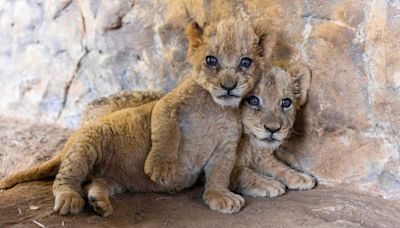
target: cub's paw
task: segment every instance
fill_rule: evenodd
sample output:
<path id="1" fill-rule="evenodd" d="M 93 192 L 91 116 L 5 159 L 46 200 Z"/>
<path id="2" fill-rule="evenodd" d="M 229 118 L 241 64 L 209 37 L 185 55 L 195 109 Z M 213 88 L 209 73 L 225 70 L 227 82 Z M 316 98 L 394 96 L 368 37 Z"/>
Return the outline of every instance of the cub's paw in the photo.
<path id="1" fill-rule="evenodd" d="M 76 214 L 82 211 L 84 207 L 85 202 L 81 196 L 76 192 L 71 190 L 72 191 L 66 191 L 60 192 L 56 194 L 55 199 L 54 211 L 59 212 L 60 215 L 72 214 Z"/>
<path id="2" fill-rule="evenodd" d="M 101 195 L 97 194 L 97 195 L 88 193 L 90 194 L 88 196 L 89 203 L 95 212 L 103 217 L 108 217 L 112 215 L 113 211 L 113 209 L 110 201 L 108 196 L 106 195 Z"/>
<path id="3" fill-rule="evenodd" d="M 172 158 L 165 157 L 161 158 L 150 157 L 150 155 L 149 155 L 145 162 L 144 170 L 146 175 L 154 182 L 161 185 L 167 186 L 171 184 L 175 177 L 177 164 L 177 160 Z"/>
<path id="4" fill-rule="evenodd" d="M 308 190 L 312 189 L 315 185 L 316 183 L 315 178 L 311 176 L 308 174 L 295 171 L 296 172 L 291 172 L 290 175 L 289 173 L 285 179 L 285 184 L 289 189 L 304 190 Z"/>
<path id="5" fill-rule="evenodd" d="M 235 194 L 229 191 L 228 191 L 209 190 L 204 193 L 203 198 L 204 202 L 213 210 L 221 212 L 227 214 L 231 214 L 239 212 L 241 208 L 245 205 L 245 201 L 244 198 L 237 194 Z"/>
<path id="6" fill-rule="evenodd" d="M 286 187 L 282 184 L 280 182 L 268 177 L 261 176 L 257 176 L 257 177 L 249 182 L 243 183 L 246 186 L 240 186 L 239 191 L 241 193 L 244 195 L 255 197 L 276 197 L 281 195 L 285 193 Z"/>

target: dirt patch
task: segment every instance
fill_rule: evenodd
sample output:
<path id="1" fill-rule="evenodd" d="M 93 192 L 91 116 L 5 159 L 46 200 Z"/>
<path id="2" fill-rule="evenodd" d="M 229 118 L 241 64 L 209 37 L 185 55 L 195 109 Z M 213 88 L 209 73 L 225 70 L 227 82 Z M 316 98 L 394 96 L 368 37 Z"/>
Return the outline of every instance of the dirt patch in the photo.
<path id="1" fill-rule="evenodd" d="M 0 178 L 1 178 L 17 170 L 26 168 L 34 164 L 48 160 L 58 151 L 62 148 L 68 137 L 72 132 L 72 131 L 56 125 L 46 124 L 39 124 L 24 120 L 17 119 L 0 116 L 0 143 L 1 147 L 0 154 Z"/>
<path id="2" fill-rule="evenodd" d="M 209 210 L 202 200 L 202 187 L 196 187 L 174 195 L 154 194 L 146 193 L 134 194 L 130 193 L 118 195 L 112 199 L 114 214 L 108 218 L 99 217 L 86 206 L 83 213 L 76 215 L 60 216 L 52 212 L 53 200 L 51 189 L 52 182 L 34 182 L 21 184 L 9 190 L 0 193 L 0 227 L 18 225 L 36 227 L 35 221 L 48 227 L 125 227 L 129 226 L 140 227 L 261 227 L 297 227 L 302 226 L 311 227 L 333 227 L 337 226 L 344 227 L 396 227 L 400 221 L 400 205 L 393 202 L 386 201 L 382 199 L 338 189 L 319 187 L 315 190 L 298 192 L 292 191 L 280 197 L 259 199 L 246 197 L 246 207 L 240 212 L 234 215 L 225 215 Z"/>

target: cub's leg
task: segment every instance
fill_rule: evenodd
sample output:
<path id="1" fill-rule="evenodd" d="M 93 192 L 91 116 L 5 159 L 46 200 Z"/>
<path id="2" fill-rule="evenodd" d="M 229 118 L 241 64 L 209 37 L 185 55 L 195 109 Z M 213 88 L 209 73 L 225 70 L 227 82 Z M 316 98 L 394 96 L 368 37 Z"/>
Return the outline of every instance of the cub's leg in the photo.
<path id="1" fill-rule="evenodd" d="M 236 147 L 234 142 L 231 142 L 224 145 L 226 146 L 218 146 L 207 163 L 204 170 L 206 179 L 205 190 L 203 197 L 204 202 L 213 210 L 228 214 L 237 213 L 244 206 L 245 200 L 240 195 L 232 193 L 229 189 L 230 177 L 231 173 L 236 162 Z M 233 150 L 232 154 L 230 152 Z"/>
<path id="2" fill-rule="evenodd" d="M 312 189 L 315 185 L 315 179 L 308 174 L 301 172 L 295 170 L 277 159 L 274 154 L 270 154 L 263 159 L 258 162 L 259 163 L 254 164 L 255 171 L 262 174 L 270 176 L 278 180 L 288 187 L 289 189 L 306 190 Z"/>
<path id="3" fill-rule="evenodd" d="M 144 169 L 147 176 L 149 176 L 152 181 L 161 185 L 167 186 L 172 183 L 176 175 L 176 169 L 178 161 L 178 154 L 181 135 L 178 118 L 177 104 L 171 104 L 169 101 L 169 93 L 163 98 L 163 102 L 157 102 L 152 112 L 151 123 L 151 133 L 152 147 L 146 159 Z"/>
<path id="4" fill-rule="evenodd" d="M 100 145 L 107 143 L 105 139 L 101 142 L 98 134 L 92 129 L 84 129 L 76 132 L 70 137 L 64 148 L 65 153 L 58 173 L 55 178 L 53 186 L 53 193 L 55 197 L 55 201 L 54 210 L 58 212 L 62 215 L 78 213 L 83 210 L 84 204 L 85 202 L 82 197 L 83 193 L 81 185 L 86 179 L 88 174 L 91 170 L 98 156 L 97 151 L 101 151 Z"/>
<path id="5" fill-rule="evenodd" d="M 103 217 L 107 217 L 113 214 L 113 210 L 112 205 L 109 198 L 111 196 L 126 191 L 126 188 L 121 185 L 115 181 L 108 179 L 100 178 L 96 178 L 91 181 L 88 185 L 86 185 L 84 190 L 87 195 L 89 203 L 95 212 Z"/>
<path id="6" fill-rule="evenodd" d="M 236 192 L 240 193 L 244 195 L 255 197 L 275 197 L 281 195 L 285 193 L 285 186 L 280 183 L 272 178 L 264 176 L 254 172 L 254 171 L 247 167 L 239 166 L 235 166 L 231 176 L 231 189 Z"/>

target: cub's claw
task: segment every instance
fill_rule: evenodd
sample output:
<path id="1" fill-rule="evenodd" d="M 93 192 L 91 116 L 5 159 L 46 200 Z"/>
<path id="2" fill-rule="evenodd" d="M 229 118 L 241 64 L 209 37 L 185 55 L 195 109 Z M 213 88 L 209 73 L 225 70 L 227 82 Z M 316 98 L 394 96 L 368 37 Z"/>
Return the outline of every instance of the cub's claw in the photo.
<path id="1" fill-rule="evenodd" d="M 304 190 L 308 190 L 312 189 L 315 185 L 316 183 L 315 178 L 309 175 L 309 174 L 298 172 L 297 171 L 295 172 L 290 173 L 286 179 L 284 184 L 290 189 Z"/>
<path id="2" fill-rule="evenodd" d="M 78 193 L 71 190 L 72 191 L 66 191 L 56 194 L 55 200 L 54 211 L 59 212 L 60 215 L 72 214 L 76 214 L 82 211 L 84 207 L 85 202 L 81 196 Z"/>
<path id="3" fill-rule="evenodd" d="M 161 185 L 167 186 L 172 183 L 175 177 L 176 171 L 177 161 L 173 159 L 153 159 L 148 157 L 146 160 L 144 168 L 145 174 L 154 182 Z"/>
<path id="4" fill-rule="evenodd" d="M 229 191 L 224 191 L 224 192 L 213 190 L 209 190 L 204 193 L 203 198 L 206 204 L 213 210 L 221 212 L 227 214 L 231 214 L 239 212 L 241 208 L 245 205 L 245 201 L 244 198 L 237 194 L 235 194 Z"/>
<path id="5" fill-rule="evenodd" d="M 246 183 L 246 186 L 241 186 L 239 192 L 245 195 L 251 196 L 254 197 L 276 197 L 281 195 L 285 193 L 286 187 L 278 181 L 274 180 L 274 179 L 262 176 L 257 176 L 257 178 L 256 178 L 250 182 Z"/>
<path id="6" fill-rule="evenodd" d="M 108 197 L 106 196 L 93 196 L 89 195 L 88 200 L 89 198 L 89 203 L 95 212 L 103 217 L 108 217 L 112 215 L 113 211 L 113 209 Z"/>

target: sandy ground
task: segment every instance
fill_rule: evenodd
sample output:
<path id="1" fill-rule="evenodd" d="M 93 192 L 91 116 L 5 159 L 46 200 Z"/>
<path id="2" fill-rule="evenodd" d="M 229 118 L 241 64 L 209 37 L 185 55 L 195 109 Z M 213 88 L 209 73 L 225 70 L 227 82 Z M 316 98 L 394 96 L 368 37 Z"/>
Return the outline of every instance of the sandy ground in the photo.
<path id="1" fill-rule="evenodd" d="M 203 189 L 199 186 L 174 195 L 154 194 L 145 193 L 141 194 L 126 194 L 118 195 L 112 199 L 114 214 L 108 218 L 103 218 L 98 216 L 87 207 L 82 214 L 66 216 L 60 216 L 52 212 L 53 198 L 51 191 L 51 181 L 21 184 L 9 190 L 0 193 L 0 227 L 17 226 L 35 227 L 34 221 L 49 227 L 184 227 L 322 227 L 399 227 L 400 221 L 400 206 L 381 199 L 340 190 L 320 187 L 314 190 L 301 192 L 292 191 L 280 197 L 259 199 L 246 197 L 246 207 L 240 212 L 234 215 L 225 215 L 209 210 L 201 198 Z M 40 207 L 36 210 L 32 210 L 30 206 Z"/>
<path id="2" fill-rule="evenodd" d="M 21 184 L 11 189 L 0 192 L 0 227 L 40 227 L 40 223 L 47 227 L 211 227 L 347 227 L 400 227 L 400 203 L 391 201 L 339 188 L 329 188 L 322 186 L 310 191 L 290 191 L 281 197 L 259 199 L 246 197 L 246 206 L 241 212 L 234 215 L 225 215 L 209 210 L 204 204 L 201 197 L 203 190 L 200 185 L 174 195 L 154 194 L 145 193 L 141 194 L 124 194 L 115 196 L 112 200 L 115 213 L 109 218 L 103 218 L 98 216 L 87 207 L 80 215 L 66 216 L 60 216 L 52 212 L 53 198 L 51 191 L 51 181 L 42 181 Z M 29 122 L 0 117 L 0 142 L 2 146 L 0 153 L 0 177 L 12 171 L 47 159 L 62 146 L 71 131 L 52 125 L 40 125 Z"/>

